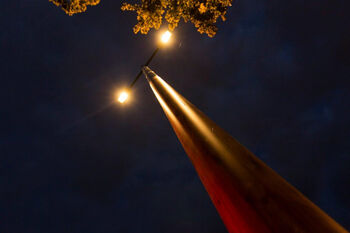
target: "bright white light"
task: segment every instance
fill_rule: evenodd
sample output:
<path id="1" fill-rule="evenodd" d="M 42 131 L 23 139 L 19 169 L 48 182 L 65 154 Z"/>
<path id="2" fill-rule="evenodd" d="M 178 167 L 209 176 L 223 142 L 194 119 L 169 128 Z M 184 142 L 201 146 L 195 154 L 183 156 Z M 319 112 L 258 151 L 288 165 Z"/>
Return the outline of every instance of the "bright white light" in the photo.
<path id="1" fill-rule="evenodd" d="M 163 43 L 168 43 L 172 34 L 170 33 L 172 32 L 167 31 L 162 35 L 161 40 Z"/>
<path id="2" fill-rule="evenodd" d="M 128 97 L 128 93 L 126 91 L 122 91 L 124 92 L 121 92 L 118 98 L 118 100 L 120 103 L 124 103 L 126 101 Z"/>

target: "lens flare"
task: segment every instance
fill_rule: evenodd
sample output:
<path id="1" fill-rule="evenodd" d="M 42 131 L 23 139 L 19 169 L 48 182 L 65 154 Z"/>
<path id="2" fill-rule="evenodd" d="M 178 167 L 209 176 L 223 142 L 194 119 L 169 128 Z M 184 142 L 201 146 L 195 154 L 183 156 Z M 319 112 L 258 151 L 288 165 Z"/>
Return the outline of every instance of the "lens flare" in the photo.
<path id="1" fill-rule="evenodd" d="M 164 43 L 168 43 L 172 34 L 170 33 L 172 32 L 166 31 L 161 37 L 161 41 Z"/>
<path id="2" fill-rule="evenodd" d="M 129 95 L 126 91 L 122 91 L 124 92 L 121 92 L 118 98 L 118 100 L 120 103 L 124 103 L 127 99 Z"/>

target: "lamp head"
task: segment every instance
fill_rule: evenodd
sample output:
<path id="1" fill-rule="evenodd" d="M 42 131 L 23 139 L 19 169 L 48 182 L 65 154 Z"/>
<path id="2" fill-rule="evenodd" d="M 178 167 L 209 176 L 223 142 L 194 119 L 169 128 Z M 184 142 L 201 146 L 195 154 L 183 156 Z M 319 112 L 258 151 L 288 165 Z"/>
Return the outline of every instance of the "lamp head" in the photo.
<path id="1" fill-rule="evenodd" d="M 128 99 L 129 95 L 128 91 L 124 90 L 125 91 L 120 92 L 117 100 L 119 101 L 117 102 L 123 103 Z"/>
<path id="2" fill-rule="evenodd" d="M 170 31 L 169 32 L 168 30 L 164 32 L 161 37 L 161 41 L 163 44 L 167 44 L 169 41 L 172 35 Z"/>

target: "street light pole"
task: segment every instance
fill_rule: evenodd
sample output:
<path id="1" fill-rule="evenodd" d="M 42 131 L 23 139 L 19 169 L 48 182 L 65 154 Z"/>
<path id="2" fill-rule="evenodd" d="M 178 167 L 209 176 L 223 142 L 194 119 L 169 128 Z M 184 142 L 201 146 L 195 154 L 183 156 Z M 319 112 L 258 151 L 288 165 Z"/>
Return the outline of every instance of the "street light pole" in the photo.
<path id="1" fill-rule="evenodd" d="M 229 233 L 314 233 L 318 232 L 327 233 L 347 233 L 347 231 L 285 180 L 226 132 L 218 126 L 197 108 L 177 92 L 168 84 L 147 67 L 143 67 L 143 71 L 149 83 L 151 88 L 164 111 L 185 151 L 190 159 L 219 214 L 227 228 Z"/>

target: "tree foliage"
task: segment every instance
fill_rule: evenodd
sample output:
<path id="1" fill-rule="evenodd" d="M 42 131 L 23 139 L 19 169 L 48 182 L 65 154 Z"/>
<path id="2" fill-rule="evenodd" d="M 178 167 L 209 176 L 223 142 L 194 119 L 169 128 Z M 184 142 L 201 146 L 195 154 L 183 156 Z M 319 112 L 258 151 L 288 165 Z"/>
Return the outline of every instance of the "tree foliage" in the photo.
<path id="1" fill-rule="evenodd" d="M 88 5 L 96 5 L 101 1 L 99 0 L 49 0 L 49 1 L 54 3 L 55 5 L 60 7 L 70 16 L 76 13 L 80 13 L 86 11 Z"/>
<path id="2" fill-rule="evenodd" d="M 137 13 L 137 19 L 138 23 L 133 28 L 135 33 L 141 32 L 143 34 L 147 34 L 151 28 L 159 29 L 163 21 L 163 16 L 168 24 L 170 30 L 175 29 L 182 18 L 185 22 L 192 22 L 200 33 L 205 33 L 212 38 L 217 32 L 216 22 L 220 18 L 224 21 L 226 20 L 225 16 L 228 9 L 231 5 L 233 0 L 136 0 L 140 3 L 133 4 L 127 3 L 123 3 L 121 9 L 124 11 L 133 11 Z M 61 7 L 67 14 L 71 15 L 85 11 L 88 5 L 94 5 L 98 4 L 100 0 L 48 0 Z"/>
<path id="3" fill-rule="evenodd" d="M 122 10 L 133 11 L 137 12 L 137 18 L 138 22 L 134 27 L 134 32 L 136 33 L 140 32 L 146 35 L 151 28 L 159 29 L 162 23 L 163 16 L 168 23 L 170 31 L 171 30 L 175 29 L 182 18 L 185 23 L 189 21 L 193 23 L 200 33 L 205 33 L 212 38 L 217 33 L 217 28 L 215 24 L 220 17 L 224 21 L 226 20 L 225 16 L 228 8 L 231 6 L 233 0 L 141 0 L 141 3 L 135 4 L 123 3 Z"/>

